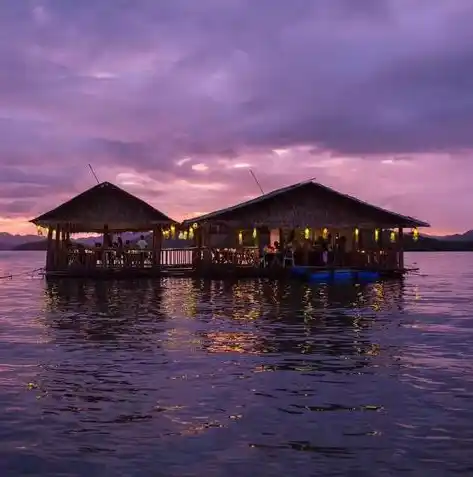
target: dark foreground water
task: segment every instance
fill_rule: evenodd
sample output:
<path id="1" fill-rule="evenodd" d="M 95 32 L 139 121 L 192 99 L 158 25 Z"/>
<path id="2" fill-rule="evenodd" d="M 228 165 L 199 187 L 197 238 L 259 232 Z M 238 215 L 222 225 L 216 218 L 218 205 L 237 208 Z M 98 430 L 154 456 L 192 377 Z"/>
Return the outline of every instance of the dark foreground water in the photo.
<path id="1" fill-rule="evenodd" d="M 253 281 L 233 283 L 195 281 L 188 279 L 111 283 L 74 281 L 52 284 L 28 274 L 0 282 L 0 469 L 5 476 L 298 476 L 473 475 L 473 254 L 419 254 L 408 256 L 408 263 L 417 262 L 422 271 L 401 282 L 356 286 L 314 286 Z M 34 252 L 0 252 L 0 272 L 20 273 L 43 265 L 43 254 Z"/>

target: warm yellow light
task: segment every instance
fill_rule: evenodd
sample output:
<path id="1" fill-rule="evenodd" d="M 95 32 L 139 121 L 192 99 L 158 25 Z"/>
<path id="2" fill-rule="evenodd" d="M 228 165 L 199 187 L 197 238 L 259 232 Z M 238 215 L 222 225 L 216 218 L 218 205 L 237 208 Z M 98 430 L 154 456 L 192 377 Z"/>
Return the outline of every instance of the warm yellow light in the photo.
<path id="1" fill-rule="evenodd" d="M 395 243 L 396 241 L 396 233 L 395 231 L 391 231 L 390 234 L 390 239 L 391 243 Z"/>
<path id="2" fill-rule="evenodd" d="M 358 242 L 359 240 L 359 229 L 357 228 L 355 228 L 354 233 L 355 241 Z"/>
<path id="3" fill-rule="evenodd" d="M 257 229 L 255 228 L 253 228 L 253 234 L 252 232 L 253 239 L 256 239 L 257 237 Z"/>
<path id="4" fill-rule="evenodd" d="M 307 241 L 310 237 L 310 230 L 307 226 L 304 231 L 304 237 Z"/>
<path id="5" fill-rule="evenodd" d="M 191 227 L 189 229 L 188 235 L 189 239 L 193 239 L 194 237 L 194 229 L 195 228 Z"/>
<path id="6" fill-rule="evenodd" d="M 326 228 L 324 228 L 322 232 L 323 239 L 327 239 L 328 237 L 328 229 Z"/>
<path id="7" fill-rule="evenodd" d="M 242 245 L 243 243 L 243 233 L 241 230 L 238 234 L 238 239 L 239 245 Z"/>
<path id="8" fill-rule="evenodd" d="M 414 228 L 412 232 L 413 240 L 416 241 L 419 239 L 419 232 L 417 228 Z"/>
<path id="9" fill-rule="evenodd" d="M 380 231 L 379 229 L 375 229 L 374 235 L 375 241 L 376 242 L 378 242 L 380 237 Z"/>
<path id="10" fill-rule="evenodd" d="M 192 227 L 193 229 L 197 229 L 198 227 L 198 223 L 193 223 Z"/>
<path id="11" fill-rule="evenodd" d="M 164 230 L 163 232 L 163 236 L 165 239 L 169 239 L 170 235 L 170 231 L 168 230 Z"/>
<path id="12" fill-rule="evenodd" d="M 170 227 L 170 231 L 172 238 L 175 238 L 175 233 L 176 231 L 175 226 L 173 223 Z"/>
<path id="13" fill-rule="evenodd" d="M 42 226 L 37 226 L 37 235 L 42 236 L 44 235 L 44 230 L 46 230 L 41 227 Z"/>

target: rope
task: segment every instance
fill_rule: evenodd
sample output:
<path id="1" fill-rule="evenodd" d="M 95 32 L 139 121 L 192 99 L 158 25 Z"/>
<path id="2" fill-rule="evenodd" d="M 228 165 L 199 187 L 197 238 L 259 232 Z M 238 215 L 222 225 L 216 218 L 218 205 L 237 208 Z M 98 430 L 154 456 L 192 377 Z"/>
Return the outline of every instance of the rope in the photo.
<path id="1" fill-rule="evenodd" d="M 30 275 L 28 276 L 33 276 L 34 273 L 37 273 L 39 275 L 44 273 L 44 269 L 42 266 L 41 268 L 37 268 L 32 270 L 16 274 L 9 274 L 0 276 L 0 280 L 3 279 L 11 279 L 23 276 Z"/>

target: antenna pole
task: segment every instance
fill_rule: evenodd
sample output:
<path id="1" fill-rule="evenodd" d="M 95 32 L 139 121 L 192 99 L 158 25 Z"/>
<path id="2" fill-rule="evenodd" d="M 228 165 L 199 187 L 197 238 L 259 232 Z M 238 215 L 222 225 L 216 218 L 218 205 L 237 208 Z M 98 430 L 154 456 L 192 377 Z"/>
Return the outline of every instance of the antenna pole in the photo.
<path id="1" fill-rule="evenodd" d="M 93 168 L 89 162 L 88 167 L 90 168 L 91 172 L 93 175 L 97 183 L 97 184 L 101 184 L 100 183 L 96 174 L 95 173 Z"/>
<path id="2" fill-rule="evenodd" d="M 262 195 L 264 195 L 264 192 L 260 184 L 253 171 L 251 170 L 253 169 L 249 169 L 249 171 L 256 183 L 260 190 Z"/>

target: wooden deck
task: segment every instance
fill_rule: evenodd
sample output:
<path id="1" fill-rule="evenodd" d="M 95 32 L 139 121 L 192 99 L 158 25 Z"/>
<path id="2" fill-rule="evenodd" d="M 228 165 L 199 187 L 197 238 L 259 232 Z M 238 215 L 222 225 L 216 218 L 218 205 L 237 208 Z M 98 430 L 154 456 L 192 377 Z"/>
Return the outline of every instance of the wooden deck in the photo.
<path id="1" fill-rule="evenodd" d="M 175 277 L 191 277 L 215 280 L 250 279 L 262 279 L 283 280 L 292 279 L 313 282 L 327 282 L 348 280 L 355 281 L 375 281 L 379 279 L 393 279 L 402 277 L 409 271 L 405 269 L 387 269 L 365 268 L 335 267 L 302 267 L 288 268 L 279 267 L 265 268 L 227 264 L 213 264 L 203 267 L 167 267 L 163 266 L 143 268 L 107 268 L 85 269 L 78 268 L 63 270 L 54 270 L 46 271 L 46 278 L 63 279 L 91 279 L 124 280 L 150 278 Z"/>
<path id="2" fill-rule="evenodd" d="M 243 250 L 229 249 L 213 250 L 205 256 L 204 251 L 199 258 L 196 248 L 176 249 L 162 249 L 158 259 L 149 251 L 141 252 L 133 251 L 128 254 L 117 254 L 116 250 L 105 250 L 98 255 L 88 251 L 85 260 L 81 258 L 77 251 L 70 252 L 60 268 L 46 269 L 46 277 L 53 278 L 127 279 L 148 278 L 155 278 L 167 276 L 180 277 L 199 277 L 209 279 L 231 279 L 254 278 L 281 279 L 296 279 L 310 281 L 333 281 L 348 280 L 361 281 L 401 277 L 407 271 L 403 268 L 388 268 L 386 264 L 366 263 L 361 266 L 344 266 L 340 265 L 318 266 L 300 266 L 286 267 L 279 265 L 262 267 L 257 248 L 251 247 Z"/>
<path id="3" fill-rule="evenodd" d="M 186 277 L 195 275 L 195 269 L 188 267 L 187 268 L 171 267 L 167 268 L 163 267 L 148 267 L 146 268 L 97 268 L 93 269 L 81 268 L 74 268 L 63 270 L 47 270 L 45 274 L 47 278 L 71 278 L 75 279 L 79 278 L 102 279 L 127 279 L 150 278 L 157 278 L 165 276 Z"/>

